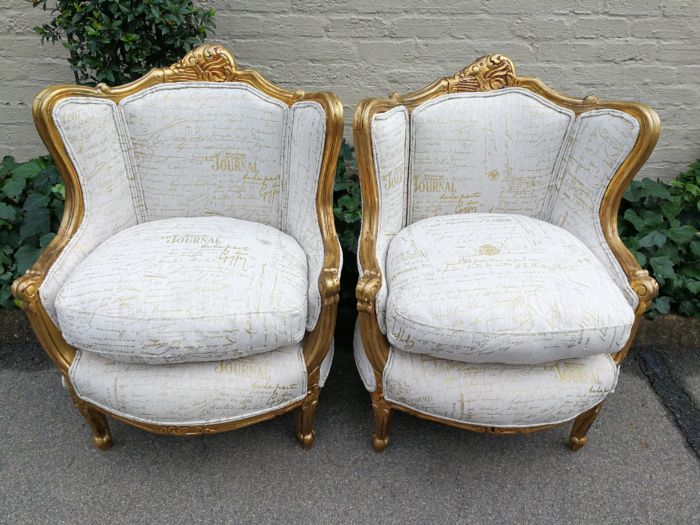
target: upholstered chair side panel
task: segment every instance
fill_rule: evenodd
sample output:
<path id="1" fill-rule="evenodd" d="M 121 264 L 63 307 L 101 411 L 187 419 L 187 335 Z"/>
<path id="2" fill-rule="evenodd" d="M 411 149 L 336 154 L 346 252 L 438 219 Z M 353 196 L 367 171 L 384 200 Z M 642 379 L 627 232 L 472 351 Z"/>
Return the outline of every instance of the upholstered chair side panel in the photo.
<path id="1" fill-rule="evenodd" d="M 355 326 L 353 338 L 353 347 L 354 359 L 361 379 L 365 387 L 368 391 L 373 392 L 376 390 L 376 380 L 373 368 L 366 354 L 362 341 L 360 330 L 359 321 L 357 321 Z"/>
<path id="2" fill-rule="evenodd" d="M 461 423 L 512 428 L 554 424 L 570 420 L 601 402 L 614 390 L 618 376 L 618 368 L 610 356 L 606 354 L 535 365 L 469 364 L 402 352 L 392 348 L 384 374 L 383 382 L 386 399 L 394 404 L 410 408 L 422 413 Z"/>
<path id="3" fill-rule="evenodd" d="M 39 290 L 43 306 L 53 321 L 58 323 L 54 303 L 59 290 L 73 269 L 99 244 L 120 230 L 136 224 L 137 220 L 130 182 L 133 177 L 124 147 L 124 139 L 120 135 L 119 115 L 113 102 L 94 98 L 80 97 L 71 97 L 58 102 L 54 108 L 52 117 L 78 175 L 84 200 L 84 216 L 79 228 L 49 270 Z"/>
<path id="4" fill-rule="evenodd" d="M 280 223 L 287 233 L 296 239 L 306 253 L 308 262 L 308 303 L 306 327 L 309 332 L 316 326 L 321 308 L 321 298 L 318 283 L 324 260 L 324 245 L 318 221 L 316 198 L 326 132 L 326 115 L 321 105 L 316 102 L 305 101 L 294 104 L 291 108 L 286 141 L 287 173 L 284 178 L 285 192 Z"/>
<path id="5" fill-rule="evenodd" d="M 133 147 L 136 167 L 140 178 L 148 220 L 176 217 L 218 215 L 242 219 L 279 227 L 284 140 L 289 109 L 287 105 L 244 83 L 183 82 L 172 84 L 159 84 L 127 97 L 120 102 Z"/>
<path id="6" fill-rule="evenodd" d="M 90 352 L 78 352 L 69 372 L 72 385 L 80 398 L 119 416 L 144 423 L 175 426 L 208 425 L 238 420 L 275 410 L 303 399 L 307 390 L 307 376 L 301 345 L 297 344 L 262 354 L 230 360 L 162 365 L 131 364 L 111 361 Z"/>
<path id="7" fill-rule="evenodd" d="M 385 264 L 390 241 L 406 224 L 407 179 L 408 175 L 409 118 L 405 107 L 400 106 L 389 111 L 375 115 L 372 120 L 371 128 L 372 146 L 374 157 L 376 182 L 379 198 L 379 217 L 376 244 L 376 257 L 382 276 L 382 285 L 376 297 L 376 311 L 380 330 L 386 334 L 385 314 L 387 297 L 386 271 Z"/>
<path id="8" fill-rule="evenodd" d="M 636 307 L 638 298 L 630 286 L 626 276 L 606 242 L 600 223 L 600 209 L 604 194 L 612 178 L 634 146 L 639 132 L 639 124 L 637 120 L 623 112 L 610 109 L 602 109 L 583 113 L 578 118 L 572 138 L 572 143 L 554 199 L 552 209 L 548 221 L 569 231 L 581 239 L 600 260 L 621 290 L 632 307 Z"/>
<path id="9" fill-rule="evenodd" d="M 408 224 L 433 216 L 475 212 L 498 212 L 518 214 L 538 218 L 542 216 L 549 188 L 553 185 L 565 150 L 566 141 L 575 121 L 574 113 L 522 88 L 506 88 L 494 91 L 445 95 L 422 104 L 411 113 L 411 146 L 409 187 Z"/>

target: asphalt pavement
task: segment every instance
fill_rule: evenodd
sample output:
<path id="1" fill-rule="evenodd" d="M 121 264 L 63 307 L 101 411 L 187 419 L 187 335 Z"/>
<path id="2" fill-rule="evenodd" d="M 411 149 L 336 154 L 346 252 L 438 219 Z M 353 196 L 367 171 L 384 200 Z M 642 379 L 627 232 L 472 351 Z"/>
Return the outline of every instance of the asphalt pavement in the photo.
<path id="1" fill-rule="evenodd" d="M 496 436 L 462 431 L 397 413 L 392 422 L 390 446 L 384 454 L 376 454 L 371 447 L 372 416 L 369 397 L 357 376 L 349 347 L 339 343 L 331 374 L 318 406 L 316 445 L 305 452 L 294 441 L 295 413 L 254 426 L 214 436 L 178 437 L 155 435 L 110 420 L 115 446 L 106 453 L 93 448 L 86 424 L 61 386 L 58 374 L 35 342 L 0 343 L 0 523 L 196 523 L 200 522 L 319 523 L 696 523 L 700 522 L 700 462 L 687 427 L 682 424 L 688 413 L 675 413 L 642 352 L 656 352 L 669 375 L 666 382 L 686 393 L 692 420 L 700 365 L 697 348 L 669 355 L 645 346 L 623 363 L 619 383 L 589 433 L 589 443 L 575 454 L 565 447 L 569 426 L 528 435 Z"/>

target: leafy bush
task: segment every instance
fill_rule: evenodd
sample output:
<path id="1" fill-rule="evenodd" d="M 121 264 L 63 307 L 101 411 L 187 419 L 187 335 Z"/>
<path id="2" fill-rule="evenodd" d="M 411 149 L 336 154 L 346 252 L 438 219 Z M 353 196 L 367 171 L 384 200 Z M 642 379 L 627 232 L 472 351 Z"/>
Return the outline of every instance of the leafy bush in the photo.
<path id="1" fill-rule="evenodd" d="M 3 158 L 0 168 L 0 308 L 14 308 L 14 302 L 11 297 L 10 288 L 13 280 L 25 272 L 34 262 L 41 252 L 54 237 L 59 225 L 63 212 L 65 194 L 63 185 L 59 183 L 59 175 L 50 157 L 41 157 L 22 163 L 16 163 L 12 157 L 7 156 Z"/>
<path id="2" fill-rule="evenodd" d="M 153 67 L 165 66 L 175 62 L 193 47 L 204 40 L 214 27 L 214 10 L 195 7 L 191 0 L 56 0 L 52 10 L 54 18 L 48 23 L 34 29 L 41 35 L 42 42 L 50 41 L 54 43 L 65 38 L 63 45 L 70 51 L 69 61 L 77 83 L 91 85 L 102 82 L 114 85 L 126 83 L 141 76 Z M 33 0 L 33 5 L 47 9 L 48 0 Z"/>
<path id="3" fill-rule="evenodd" d="M 357 248 L 361 224 L 361 195 L 357 169 L 354 157 L 354 149 L 343 139 L 337 166 L 334 187 L 334 197 L 333 208 L 337 233 L 343 250 L 343 270 L 341 276 L 341 300 L 340 307 L 352 311 L 354 317 L 355 301 L 355 287 L 359 276 L 357 265 Z"/>
<path id="4" fill-rule="evenodd" d="M 687 172 L 682 174 L 674 181 L 667 183 L 645 179 L 633 182 L 623 197 L 618 223 L 621 238 L 634 254 L 641 266 L 648 268 L 661 287 L 659 297 L 654 301 L 650 316 L 668 313 L 672 310 L 684 315 L 700 317 L 700 235 L 698 231 L 700 224 L 700 161 L 695 161 Z"/>
<path id="5" fill-rule="evenodd" d="M 343 139 L 337 166 L 334 188 L 334 213 L 336 220 L 336 228 L 342 247 L 347 251 L 353 254 L 357 254 L 357 245 L 360 233 L 361 219 L 361 195 L 354 154 L 354 149 Z"/>

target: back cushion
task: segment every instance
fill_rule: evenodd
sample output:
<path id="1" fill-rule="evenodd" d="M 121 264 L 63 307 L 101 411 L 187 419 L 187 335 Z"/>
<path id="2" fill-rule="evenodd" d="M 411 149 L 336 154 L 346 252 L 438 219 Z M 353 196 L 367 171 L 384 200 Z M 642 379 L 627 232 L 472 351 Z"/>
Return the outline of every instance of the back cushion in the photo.
<path id="1" fill-rule="evenodd" d="M 132 143 L 133 159 L 139 177 L 146 220 L 188 216 L 220 215 L 258 222 L 280 228 L 283 149 L 288 110 L 286 105 L 242 83 L 221 83 L 189 82 L 158 85 L 124 99 L 118 106 L 123 113 Z"/>
<path id="2" fill-rule="evenodd" d="M 409 181 L 408 224 L 431 216 L 477 212 L 508 212 L 539 218 L 546 212 L 548 189 L 554 185 L 555 174 L 563 156 L 567 136 L 575 120 L 574 112 L 557 106 L 530 92 L 519 88 L 510 88 L 482 93 L 462 93 L 443 96 L 421 105 L 412 112 Z"/>

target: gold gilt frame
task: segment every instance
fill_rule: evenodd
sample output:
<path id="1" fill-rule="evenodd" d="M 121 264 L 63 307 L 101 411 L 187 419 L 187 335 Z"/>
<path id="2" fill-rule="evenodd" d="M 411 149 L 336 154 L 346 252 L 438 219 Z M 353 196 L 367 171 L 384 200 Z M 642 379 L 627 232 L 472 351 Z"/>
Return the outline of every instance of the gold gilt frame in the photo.
<path id="1" fill-rule="evenodd" d="M 389 342 L 379 329 L 375 308 L 377 295 L 382 283 L 382 277 L 376 255 L 376 244 L 379 221 L 379 200 L 371 138 L 371 123 L 374 116 L 398 106 L 405 106 L 409 112 L 428 100 L 451 93 L 488 91 L 511 87 L 520 87 L 531 91 L 558 105 L 574 111 L 577 115 L 591 110 L 608 108 L 622 111 L 635 118 L 640 123 L 640 132 L 633 149 L 614 175 L 605 192 L 599 214 L 605 239 L 622 268 L 639 300 L 630 339 L 622 350 L 611 355 L 618 366 L 628 353 L 640 320 L 658 293 L 658 284 L 639 264 L 619 238 L 617 228 L 617 213 L 622 195 L 638 171 L 648 158 L 658 139 L 660 124 L 657 114 L 647 105 L 629 102 L 600 102 L 593 95 L 582 99 L 574 98 L 556 92 L 537 79 L 516 76 L 513 62 L 503 55 L 491 54 L 480 58 L 453 76 L 439 79 L 425 88 L 403 95 L 395 93 L 386 98 L 365 99 L 356 108 L 353 128 L 362 193 L 363 209 L 363 220 L 359 246 L 359 258 L 362 274 L 356 289 L 359 324 L 363 346 L 374 372 L 377 386 L 371 397 L 375 419 L 374 448 L 379 452 L 384 450 L 389 440 L 388 432 L 392 410 L 400 410 L 421 418 L 472 431 L 499 434 L 528 433 L 554 427 L 559 425 L 543 425 L 524 428 L 506 428 L 459 423 L 436 416 L 427 415 L 387 401 L 383 394 L 382 379 L 389 352 Z M 602 402 L 575 418 L 568 444 L 573 451 L 581 448 L 587 441 L 586 434 L 602 406 Z"/>
<path id="2" fill-rule="evenodd" d="M 71 396 L 93 431 L 93 444 L 100 449 L 110 448 L 112 441 L 106 415 L 148 431 L 164 434 L 193 435 L 223 432 L 250 425 L 299 408 L 297 439 L 305 449 L 311 447 L 314 439 L 314 418 L 320 392 L 320 366 L 331 344 L 335 325 L 339 290 L 340 250 L 334 224 L 332 198 L 335 168 L 342 138 L 343 109 L 338 96 L 329 92 L 309 93 L 285 90 L 271 83 L 255 71 L 238 69 L 234 58 L 224 47 L 217 45 L 202 45 L 189 52 L 183 59 L 169 67 L 155 68 L 139 79 L 124 85 L 113 87 L 102 84 L 92 87 L 73 85 L 59 85 L 44 89 L 35 99 L 32 110 L 37 130 L 57 165 L 65 184 L 66 193 L 65 210 L 58 233 L 30 270 L 13 283 L 12 293 L 22 304 L 37 338 L 64 378 Z M 308 389 L 305 398 L 291 405 L 241 420 L 217 424 L 197 426 L 164 426 L 140 422 L 106 411 L 78 398 L 70 382 L 68 371 L 77 351 L 66 342 L 44 308 L 38 292 L 50 268 L 79 227 L 84 215 L 83 193 L 77 173 L 52 118 L 52 111 L 57 102 L 67 97 L 94 97 L 119 103 L 123 98 L 157 84 L 188 81 L 225 82 L 242 82 L 290 106 L 298 101 L 314 101 L 321 105 L 326 115 L 326 134 L 316 199 L 317 215 L 324 246 L 324 261 L 318 284 L 322 300 L 320 315 L 315 330 L 306 333 L 303 342 L 303 353 L 308 375 Z"/>

